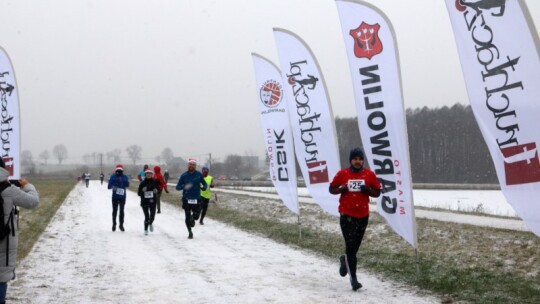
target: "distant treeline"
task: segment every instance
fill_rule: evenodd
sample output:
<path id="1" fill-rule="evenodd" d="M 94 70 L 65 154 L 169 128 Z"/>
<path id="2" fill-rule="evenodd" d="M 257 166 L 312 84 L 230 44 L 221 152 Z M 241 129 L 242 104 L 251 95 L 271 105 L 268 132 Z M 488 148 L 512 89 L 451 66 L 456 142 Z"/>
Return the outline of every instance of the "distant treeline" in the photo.
<path id="1" fill-rule="evenodd" d="M 470 106 L 457 104 L 451 107 L 408 109 L 406 113 L 410 158 L 411 162 L 412 178 L 414 183 L 451 183 L 498 184 L 496 173 L 490 154 L 479 129 Z M 336 129 L 338 140 L 342 167 L 348 164 L 349 151 L 353 147 L 362 146 L 358 129 L 357 118 L 337 118 L 336 119 Z"/>

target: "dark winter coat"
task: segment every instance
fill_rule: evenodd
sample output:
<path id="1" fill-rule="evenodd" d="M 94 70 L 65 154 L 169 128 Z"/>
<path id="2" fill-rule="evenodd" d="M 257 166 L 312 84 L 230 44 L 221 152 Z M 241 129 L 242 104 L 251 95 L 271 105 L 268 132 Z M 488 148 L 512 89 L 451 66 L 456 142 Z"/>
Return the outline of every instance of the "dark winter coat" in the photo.
<path id="1" fill-rule="evenodd" d="M 189 200 L 194 199 L 199 199 L 201 190 L 206 190 L 208 186 L 206 182 L 203 177 L 202 173 L 196 170 L 192 172 L 187 171 L 182 174 L 176 186 L 176 190 L 180 191 L 181 189 L 183 192 L 183 199 Z"/>
<path id="2" fill-rule="evenodd" d="M 39 195 L 35 188 L 32 184 L 26 184 L 24 187 L 20 188 L 13 185 L 9 186 L 1 193 L 4 203 L 3 202 L 4 216 L 3 223 L 7 222 L 10 214 L 14 206 L 30 209 L 37 207 L 39 203 Z M 15 235 L 11 234 L 0 242 L 0 282 L 6 282 L 15 278 L 15 270 L 19 233 L 16 229 L 16 224 L 15 226 Z M 9 177 L 8 171 L 3 168 L 0 168 L 0 181 L 6 181 Z M 8 266 L 6 266 L 6 257 L 9 253 Z M 7 251 L 7 241 L 9 237 L 9 248 Z M 15 224 L 17 219 L 15 214 L 14 218 Z"/>
<path id="3" fill-rule="evenodd" d="M 145 178 L 140 184 L 138 190 L 138 194 L 141 198 L 141 206 L 146 206 L 152 204 L 156 204 L 156 197 L 159 190 L 159 182 L 152 178 L 149 179 Z"/>
<path id="4" fill-rule="evenodd" d="M 116 174 L 111 175 L 109 179 L 108 185 L 108 189 L 112 189 L 112 198 L 115 199 L 125 199 L 126 197 L 126 188 L 129 187 L 129 180 L 127 176 L 123 174 L 119 174 L 115 173 Z"/>

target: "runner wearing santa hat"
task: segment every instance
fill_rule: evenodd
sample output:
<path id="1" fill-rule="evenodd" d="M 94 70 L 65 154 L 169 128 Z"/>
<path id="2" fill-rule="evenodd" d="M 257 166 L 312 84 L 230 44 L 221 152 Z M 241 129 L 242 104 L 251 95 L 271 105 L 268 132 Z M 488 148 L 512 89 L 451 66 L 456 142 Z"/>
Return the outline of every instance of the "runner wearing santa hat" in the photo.
<path id="1" fill-rule="evenodd" d="M 189 159 L 188 164 L 188 170 L 181 175 L 176 186 L 176 190 L 182 191 L 182 207 L 185 212 L 185 223 L 189 234 L 188 238 L 192 240 L 193 236 L 192 229 L 195 225 L 195 221 L 198 220 L 200 213 L 199 202 L 201 190 L 205 190 L 209 187 L 203 177 L 202 173 L 196 170 L 197 163 L 195 159 Z"/>
<path id="2" fill-rule="evenodd" d="M 139 185 L 138 190 L 138 195 L 141 199 L 141 206 L 145 217 L 144 222 L 144 231 L 145 235 L 148 235 L 148 229 L 153 233 L 153 224 L 155 216 L 156 210 L 156 206 L 157 196 L 159 189 L 160 185 L 158 181 L 153 178 L 154 173 L 149 167 L 145 171 L 145 176 Z"/>
<path id="3" fill-rule="evenodd" d="M 129 186 L 129 180 L 127 176 L 123 174 L 124 170 L 123 166 L 120 164 L 118 164 L 115 169 L 115 174 L 111 175 L 109 179 L 108 185 L 108 189 L 112 189 L 112 206 L 113 208 L 112 217 L 113 224 L 112 228 L 112 232 L 116 230 L 116 217 L 120 206 L 119 221 L 119 227 L 121 231 L 124 231 L 124 209 L 126 198 L 126 190 Z"/>

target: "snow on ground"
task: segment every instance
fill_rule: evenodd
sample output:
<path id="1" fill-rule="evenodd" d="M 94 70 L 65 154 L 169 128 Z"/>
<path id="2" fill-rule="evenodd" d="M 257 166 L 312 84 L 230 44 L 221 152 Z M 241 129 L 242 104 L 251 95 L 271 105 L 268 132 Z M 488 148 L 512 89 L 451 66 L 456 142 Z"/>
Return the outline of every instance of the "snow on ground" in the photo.
<path id="1" fill-rule="evenodd" d="M 436 208 L 453 211 L 471 212 L 482 213 L 488 215 L 493 215 L 509 217 L 517 217 L 517 213 L 506 200 L 501 190 L 437 190 L 417 189 L 413 191 L 413 197 L 415 206 L 419 207 Z M 276 193 L 275 187 L 237 187 L 237 189 L 270 193 Z M 298 188 L 298 195 L 301 197 L 311 197 L 307 188 Z"/>
<path id="2" fill-rule="evenodd" d="M 420 209 L 415 209 L 415 216 L 418 218 L 424 218 L 442 221 L 479 226 L 489 227 L 522 231 L 530 231 L 521 219 L 505 218 L 498 218 L 492 216 L 439 211 Z M 272 189 L 275 193 L 275 188 L 265 188 L 264 192 L 253 192 L 253 190 L 260 190 L 246 187 L 241 189 L 235 188 L 236 189 L 215 188 L 214 192 L 222 192 L 247 195 L 256 197 L 280 200 L 279 196 L 272 193 Z M 431 191 L 423 197 L 427 200 L 433 202 L 434 206 L 440 206 L 440 200 L 447 200 L 448 196 L 441 196 L 435 192 Z M 306 197 L 303 192 L 299 189 L 299 202 L 302 203 L 315 205 L 317 203 L 310 197 Z M 482 194 L 469 193 L 470 197 L 463 197 L 463 201 L 471 202 L 476 201 Z M 370 207 L 370 212 L 375 212 L 378 210 L 373 203 Z M 332 226 L 336 232 L 339 227 Z M 499 200 L 497 204 L 504 206 Z M 445 191 L 448 192 L 462 192 L 460 191 Z M 332 230 L 328 227 L 325 228 L 328 230 Z M 479 193 L 484 191 L 475 191 Z"/>
<path id="3" fill-rule="evenodd" d="M 204 226 L 197 225 L 194 229 L 194 239 L 188 240 L 182 210 L 168 204 L 162 206 L 163 213 L 156 215 L 155 231 L 148 236 L 143 235 L 143 215 L 137 195 L 130 191 L 126 205 L 126 232 L 111 232 L 111 214 L 110 191 L 96 181 L 91 181 L 89 189 L 80 184 L 74 188 L 26 259 L 21 261 L 17 270 L 18 278 L 9 285 L 8 300 L 18 303 L 183 303 L 425 303 L 437 303 L 441 301 L 433 297 L 417 295 L 414 289 L 388 281 L 383 281 L 359 268 L 359 279 L 365 287 L 358 292 L 352 292 L 348 280 L 337 275 L 338 262 L 262 238 L 206 218 Z"/>

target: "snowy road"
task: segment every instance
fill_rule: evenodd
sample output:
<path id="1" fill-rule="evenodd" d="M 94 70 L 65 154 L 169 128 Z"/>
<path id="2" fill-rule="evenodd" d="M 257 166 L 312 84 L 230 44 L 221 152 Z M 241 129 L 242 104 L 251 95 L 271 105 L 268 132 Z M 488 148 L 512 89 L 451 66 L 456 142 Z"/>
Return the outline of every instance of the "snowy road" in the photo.
<path id="1" fill-rule="evenodd" d="M 210 219 L 205 219 L 205 225 L 194 227 L 194 239 L 188 241 L 183 211 L 169 205 L 162 206 L 163 213 L 156 215 L 155 232 L 146 237 L 143 233 L 143 216 L 136 193 L 129 192 L 126 207 L 126 232 L 111 232 L 111 213 L 110 192 L 98 182 L 91 182 L 89 189 L 79 185 L 74 188 L 30 254 L 18 267 L 18 279 L 10 284 L 7 300 L 20 303 L 267 303 L 440 303 L 435 297 L 419 296 L 410 288 L 388 281 L 383 282 L 359 269 L 360 280 L 365 287 L 358 292 L 352 292 L 347 280 L 337 274 L 337 261 L 285 246 L 263 238 L 249 234 Z"/>

